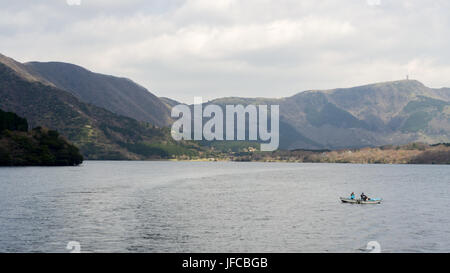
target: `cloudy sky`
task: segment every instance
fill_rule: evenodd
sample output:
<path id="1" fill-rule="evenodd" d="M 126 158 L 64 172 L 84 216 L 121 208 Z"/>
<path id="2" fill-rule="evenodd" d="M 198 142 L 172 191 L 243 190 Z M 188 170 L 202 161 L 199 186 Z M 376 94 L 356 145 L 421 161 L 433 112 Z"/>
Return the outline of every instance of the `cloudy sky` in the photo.
<path id="1" fill-rule="evenodd" d="M 0 0 L 0 52 L 19 61 L 60 61 L 78 64 L 96 72 L 131 78 L 157 95 L 170 97 L 185 102 L 193 102 L 193 96 L 202 96 L 206 99 L 226 96 L 269 97 L 289 96 L 304 90 L 346 87 L 375 82 L 403 79 L 407 74 L 431 87 L 450 86 L 450 1 L 446 0 L 272 0 L 123 0 L 54 0 L 12 1 Z"/>

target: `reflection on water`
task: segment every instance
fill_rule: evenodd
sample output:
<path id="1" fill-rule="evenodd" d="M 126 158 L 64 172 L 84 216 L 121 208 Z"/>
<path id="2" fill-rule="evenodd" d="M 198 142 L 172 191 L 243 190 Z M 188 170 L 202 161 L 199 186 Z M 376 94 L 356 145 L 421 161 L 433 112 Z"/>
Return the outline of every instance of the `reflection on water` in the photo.
<path id="1" fill-rule="evenodd" d="M 81 251 L 94 252 L 357 252 L 366 251 L 368 241 L 379 241 L 383 252 L 450 252 L 450 231 L 449 166 L 399 165 L 373 165 L 201 162 L 101 162 L 87 161 L 81 167 L 34 168 L 0 168 L 0 252 L 67 252 L 66 246 L 69 241 L 81 242 Z M 381 197 L 385 201 L 380 205 L 362 205 L 340 204 L 339 198 L 353 191 L 358 194 L 362 191 L 372 197 Z"/>

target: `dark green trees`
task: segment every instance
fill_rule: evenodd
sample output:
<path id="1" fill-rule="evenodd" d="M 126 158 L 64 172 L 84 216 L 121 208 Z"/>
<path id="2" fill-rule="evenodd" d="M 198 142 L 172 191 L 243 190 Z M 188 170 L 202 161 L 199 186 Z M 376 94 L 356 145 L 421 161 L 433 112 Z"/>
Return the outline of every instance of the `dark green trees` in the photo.
<path id="1" fill-rule="evenodd" d="M 27 120 L 22 118 L 11 112 L 0 111 L 0 166 L 74 166 L 83 163 L 83 158 L 78 149 L 73 145 L 60 136 L 58 132 L 53 130 L 49 130 L 45 128 L 38 127 L 29 132 Z"/>

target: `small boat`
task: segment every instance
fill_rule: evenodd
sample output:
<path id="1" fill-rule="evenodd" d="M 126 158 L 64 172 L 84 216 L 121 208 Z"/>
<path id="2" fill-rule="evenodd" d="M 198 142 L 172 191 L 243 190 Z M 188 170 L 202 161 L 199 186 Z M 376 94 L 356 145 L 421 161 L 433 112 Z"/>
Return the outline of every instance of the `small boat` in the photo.
<path id="1" fill-rule="evenodd" d="M 340 197 L 340 200 L 344 203 L 361 204 L 380 204 L 382 200 L 381 198 L 371 198 L 365 201 L 364 201 L 360 199 L 352 199 L 348 198 Z"/>

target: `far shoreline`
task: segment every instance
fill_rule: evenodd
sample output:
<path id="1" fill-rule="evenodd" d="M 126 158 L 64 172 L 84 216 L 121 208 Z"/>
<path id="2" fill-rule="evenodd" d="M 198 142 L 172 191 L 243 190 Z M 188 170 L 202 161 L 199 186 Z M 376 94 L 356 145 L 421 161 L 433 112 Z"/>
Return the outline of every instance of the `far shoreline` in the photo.
<path id="1" fill-rule="evenodd" d="M 196 162 L 200 163 L 205 162 L 218 163 L 222 162 L 233 163 L 278 163 L 282 164 L 286 163 L 297 164 L 328 164 L 351 165 L 430 165 L 441 166 L 450 165 L 450 164 L 446 163 L 362 163 L 340 162 L 304 162 L 282 161 L 246 161 L 224 160 L 189 160 L 167 159 L 143 160 L 112 160 L 108 159 L 104 160 L 94 159 L 96 160 L 91 160 L 87 159 L 82 163 L 87 162 L 191 162 L 196 163 Z M 78 167 L 84 165 L 82 164 L 74 167 Z M 34 165 L 29 167 L 35 167 Z"/>
<path id="2" fill-rule="evenodd" d="M 126 162 L 130 161 L 143 162 L 214 162 L 249 162 L 272 163 L 317 163 L 340 164 L 403 165 L 450 165 L 450 144 L 444 143 L 431 145 L 422 143 L 412 143 L 404 145 L 389 145 L 377 147 L 369 147 L 357 149 L 327 150 L 277 150 L 273 152 L 261 152 L 248 147 L 235 152 L 230 152 L 218 151 L 189 156 L 183 154 L 177 155 L 172 155 L 168 158 L 155 157 L 151 158 L 135 158 L 131 159 L 123 158 L 97 158 L 95 159 L 86 157 L 84 161 L 121 161 Z M 38 164 L 34 165 L 2 165 L 2 167 L 26 167 L 41 166 Z M 42 165 L 48 167 L 53 167 L 51 166 Z"/>

